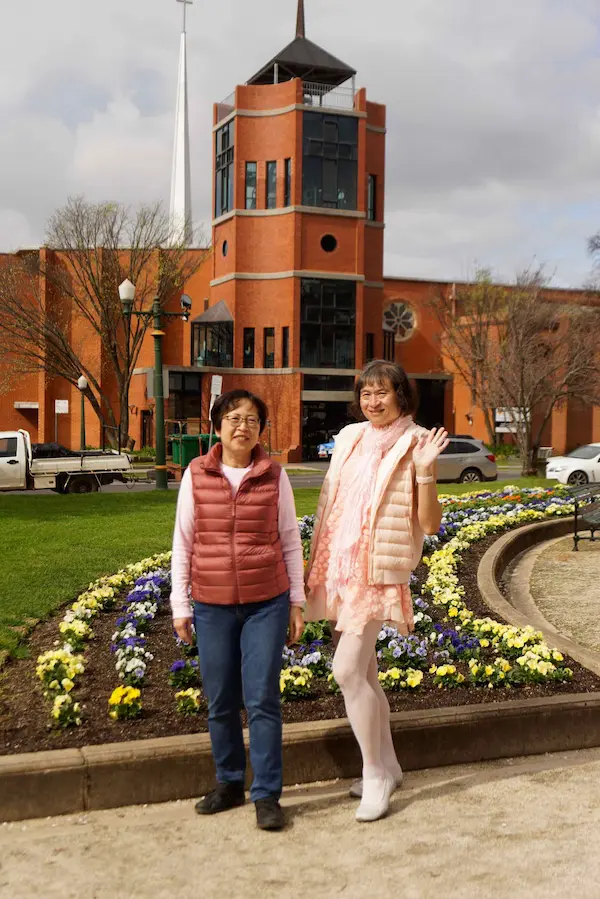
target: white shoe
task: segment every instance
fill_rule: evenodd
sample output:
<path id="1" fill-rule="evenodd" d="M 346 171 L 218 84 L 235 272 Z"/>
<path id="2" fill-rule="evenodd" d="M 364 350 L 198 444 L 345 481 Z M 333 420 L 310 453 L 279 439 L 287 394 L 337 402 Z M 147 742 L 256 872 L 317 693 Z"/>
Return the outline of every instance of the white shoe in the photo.
<path id="1" fill-rule="evenodd" d="M 362 798 L 363 788 L 363 782 L 361 778 L 352 783 L 349 791 L 349 795 L 354 798 Z M 401 787 L 404 778 L 404 774 L 401 768 L 399 768 L 399 772 L 396 776 L 388 775 L 393 778 L 395 782 L 394 790 Z"/>
<path id="2" fill-rule="evenodd" d="M 387 774 L 384 779 L 376 779 L 364 781 L 363 786 L 363 797 L 355 816 L 357 821 L 362 822 L 371 822 L 379 819 L 386 815 L 389 807 L 389 800 L 396 787 L 396 783 L 395 779 Z"/>

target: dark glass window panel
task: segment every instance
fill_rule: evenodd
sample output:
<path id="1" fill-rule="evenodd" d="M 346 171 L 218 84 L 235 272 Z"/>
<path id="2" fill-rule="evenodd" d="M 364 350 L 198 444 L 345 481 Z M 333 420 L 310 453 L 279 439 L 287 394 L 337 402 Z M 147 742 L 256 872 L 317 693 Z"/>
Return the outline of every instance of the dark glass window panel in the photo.
<path id="1" fill-rule="evenodd" d="M 291 164 L 291 159 L 287 158 L 284 163 L 284 206 L 288 206 L 291 205 L 291 175 L 292 171 Z"/>
<path id="2" fill-rule="evenodd" d="M 383 356 L 386 361 L 395 361 L 395 341 L 393 332 L 389 331 L 383 331 Z"/>
<path id="3" fill-rule="evenodd" d="M 233 367 L 233 322 L 228 322 L 221 323 L 193 325 L 192 350 L 193 355 L 192 364 L 203 366 L 228 367 Z"/>
<path id="4" fill-rule="evenodd" d="M 375 352 L 374 349 L 375 335 L 372 333 L 367 333 L 365 336 L 365 361 L 368 362 L 374 359 Z"/>
<path id="5" fill-rule="evenodd" d="M 367 206 L 367 218 L 372 221 L 376 219 L 376 176 L 370 174 L 368 177 Z"/>
<path id="6" fill-rule="evenodd" d="M 467 454 L 476 453 L 480 452 L 480 448 L 473 444 L 465 442 L 456 442 L 456 452 L 462 454 Z"/>
<path id="7" fill-rule="evenodd" d="M 183 386 L 184 391 L 189 392 L 194 392 L 198 393 L 201 389 L 201 376 L 198 374 L 191 374 L 187 373 L 184 375 Z"/>
<path id="8" fill-rule="evenodd" d="M 348 143 L 354 145 L 358 145 L 358 120 L 351 116 L 340 116 L 337 118 L 338 130 L 338 139 L 340 143 Z"/>
<path id="9" fill-rule="evenodd" d="M 342 208 L 355 209 L 357 204 L 357 166 L 352 160 L 338 160 L 337 165 L 338 169 L 337 173 L 338 181 L 338 208 Z"/>
<path id="10" fill-rule="evenodd" d="M 264 328 L 264 368 L 274 368 L 275 364 L 275 328 Z"/>
<path id="11" fill-rule="evenodd" d="M 315 138 L 320 139 L 323 135 L 323 115 L 318 113 L 305 112 L 303 118 L 303 134 L 305 138 Z"/>
<path id="12" fill-rule="evenodd" d="M 322 182 L 323 178 L 321 158 L 305 157 L 303 163 L 303 204 L 310 206 L 320 206 L 322 199 Z"/>
<path id="13" fill-rule="evenodd" d="M 333 142 L 337 144 L 338 140 L 338 125 L 337 120 L 331 119 L 326 119 L 323 124 L 323 140 Z"/>
<path id="14" fill-rule="evenodd" d="M 350 376 L 320 375 L 304 375 L 303 388 L 305 390 L 342 391 L 350 391 L 354 389 L 354 378 Z"/>
<path id="15" fill-rule="evenodd" d="M 337 201 L 337 161 L 326 159 L 322 160 L 323 182 L 323 191 L 322 196 L 324 201 L 336 203 Z"/>
<path id="16" fill-rule="evenodd" d="M 285 368 L 289 367 L 289 327 L 285 326 L 282 330 L 282 367 Z"/>
<path id="17" fill-rule="evenodd" d="M 301 363 L 302 367 L 336 367 L 353 368 L 355 359 L 355 284 L 337 281 L 319 281 L 306 279 L 302 281 L 301 296 Z M 318 290 L 318 302 L 315 302 L 315 290 Z"/>
<path id="18" fill-rule="evenodd" d="M 277 163 L 274 161 L 268 161 L 266 168 L 266 208 L 271 209 L 276 207 L 277 168 Z"/>
<path id="19" fill-rule="evenodd" d="M 255 364 L 255 328 L 245 328 L 243 334 L 243 368 L 254 368 Z"/>
<path id="20" fill-rule="evenodd" d="M 325 324 L 332 324 L 337 320 L 338 312 L 332 308 L 323 308 L 321 311 L 321 321 Z"/>
<path id="21" fill-rule="evenodd" d="M 340 144 L 338 147 L 338 152 L 337 154 L 340 159 L 353 159 L 353 149 L 351 146 L 344 144 Z"/>
<path id="22" fill-rule="evenodd" d="M 246 162 L 245 187 L 245 208 L 250 209 L 256 209 L 256 195 L 257 173 L 257 162 Z"/>
<path id="23" fill-rule="evenodd" d="M 177 373 L 169 372 L 169 392 L 180 391 L 183 389 L 183 378 L 181 373 Z"/>

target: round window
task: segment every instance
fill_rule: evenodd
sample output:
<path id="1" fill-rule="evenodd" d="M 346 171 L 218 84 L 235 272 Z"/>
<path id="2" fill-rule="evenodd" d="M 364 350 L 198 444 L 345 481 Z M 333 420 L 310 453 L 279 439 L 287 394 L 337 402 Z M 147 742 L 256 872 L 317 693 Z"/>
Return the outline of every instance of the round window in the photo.
<path id="1" fill-rule="evenodd" d="M 325 234 L 321 239 L 321 247 L 325 252 L 329 253 L 334 251 L 337 247 L 337 239 L 331 234 Z"/>
<path id="2" fill-rule="evenodd" d="M 383 317 L 383 330 L 394 333 L 395 337 L 395 342 L 402 342 L 409 339 L 416 329 L 416 316 L 411 306 L 407 302 L 402 301 L 393 303 L 384 310 Z"/>
<path id="3" fill-rule="evenodd" d="M 228 241 L 224 239 L 222 246 L 222 253 L 224 257 L 226 257 L 228 253 Z"/>

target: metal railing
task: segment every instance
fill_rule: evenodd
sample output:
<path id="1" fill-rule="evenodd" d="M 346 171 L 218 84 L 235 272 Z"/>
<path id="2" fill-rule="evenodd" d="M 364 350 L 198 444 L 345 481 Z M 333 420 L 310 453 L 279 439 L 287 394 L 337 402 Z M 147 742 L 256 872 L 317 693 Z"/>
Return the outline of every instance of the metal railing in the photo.
<path id="1" fill-rule="evenodd" d="M 354 91 L 352 86 L 346 86 L 332 87 L 326 84 L 307 82 L 303 82 L 304 105 L 322 108 L 345 109 L 354 110 Z"/>

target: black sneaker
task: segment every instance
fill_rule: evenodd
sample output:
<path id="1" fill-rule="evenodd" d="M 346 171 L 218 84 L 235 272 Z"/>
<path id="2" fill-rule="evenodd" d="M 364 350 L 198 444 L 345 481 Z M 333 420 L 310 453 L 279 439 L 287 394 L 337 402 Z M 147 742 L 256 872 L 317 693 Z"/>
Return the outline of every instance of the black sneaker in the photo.
<path id="1" fill-rule="evenodd" d="M 283 811 L 277 799 L 273 798 L 257 799 L 255 803 L 257 825 L 260 829 L 272 831 L 281 830 L 285 825 L 285 819 Z"/>
<path id="2" fill-rule="evenodd" d="M 198 814 L 207 815 L 219 813 L 244 804 L 245 800 L 244 784 L 240 783 L 234 783 L 224 784 L 218 783 L 215 789 L 210 792 L 201 800 L 196 804 L 195 809 Z"/>

